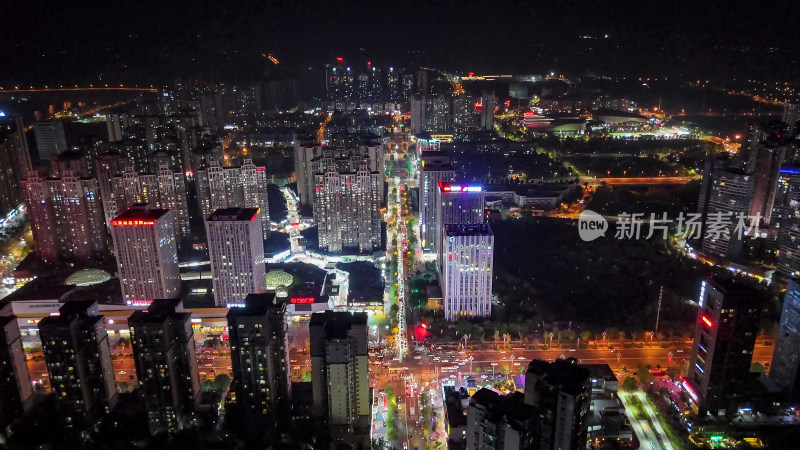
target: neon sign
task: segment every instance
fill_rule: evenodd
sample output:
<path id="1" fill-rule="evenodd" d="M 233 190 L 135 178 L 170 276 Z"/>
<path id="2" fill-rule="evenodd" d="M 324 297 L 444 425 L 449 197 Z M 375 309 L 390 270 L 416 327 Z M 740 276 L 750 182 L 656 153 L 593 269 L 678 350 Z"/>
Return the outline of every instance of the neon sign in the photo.
<path id="1" fill-rule="evenodd" d="M 698 397 L 697 393 L 696 393 L 688 380 L 682 376 L 680 378 L 682 382 L 684 389 L 695 402 L 698 402 Z"/>
<path id="2" fill-rule="evenodd" d="M 703 307 L 704 303 L 704 298 L 706 286 L 706 281 L 701 281 L 701 286 L 699 298 L 698 302 L 700 307 Z"/>
<path id="3" fill-rule="evenodd" d="M 712 320 L 706 316 L 702 314 L 701 318 L 702 322 L 707 326 L 710 328 L 714 325 Z"/>
<path id="4" fill-rule="evenodd" d="M 289 300 L 293 304 L 310 304 L 315 302 L 315 297 L 294 297 Z"/>
<path id="5" fill-rule="evenodd" d="M 144 225 L 151 226 L 155 224 L 155 221 L 151 220 L 112 220 L 112 225 L 117 226 L 131 226 Z"/>

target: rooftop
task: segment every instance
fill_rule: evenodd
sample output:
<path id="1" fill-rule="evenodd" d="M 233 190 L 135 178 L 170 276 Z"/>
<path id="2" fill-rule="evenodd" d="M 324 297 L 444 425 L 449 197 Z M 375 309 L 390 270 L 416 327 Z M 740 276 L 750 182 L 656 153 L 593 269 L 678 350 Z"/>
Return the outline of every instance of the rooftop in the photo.
<path id="1" fill-rule="evenodd" d="M 210 221 L 254 221 L 261 210 L 258 208 L 226 208 L 222 209 L 218 209 L 211 214 L 207 220 Z"/>
<path id="2" fill-rule="evenodd" d="M 354 325 L 366 325 L 367 321 L 367 313 L 353 313 L 341 311 L 324 311 L 326 312 L 312 314 L 310 321 L 309 326 L 323 326 L 325 329 L 325 335 L 329 338 L 343 338 L 347 337 L 347 332 Z"/>
<path id="3" fill-rule="evenodd" d="M 123 212 L 112 220 L 112 225 L 117 226 L 144 225 L 152 225 L 170 211 L 169 209 L 164 209 L 146 208 L 134 207 Z"/>
<path id="4" fill-rule="evenodd" d="M 263 293 L 259 294 L 248 294 L 245 300 L 245 306 L 230 308 L 227 315 L 229 319 L 233 317 L 246 317 L 265 316 L 271 311 L 278 311 L 285 307 L 283 302 L 278 302 L 275 293 Z"/>

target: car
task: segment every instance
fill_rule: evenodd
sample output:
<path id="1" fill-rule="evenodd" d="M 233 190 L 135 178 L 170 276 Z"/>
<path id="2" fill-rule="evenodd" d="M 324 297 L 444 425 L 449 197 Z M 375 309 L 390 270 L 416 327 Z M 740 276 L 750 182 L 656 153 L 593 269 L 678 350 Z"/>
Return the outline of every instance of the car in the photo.
<path id="1" fill-rule="evenodd" d="M 677 349 L 676 352 L 679 353 L 683 353 L 684 351 L 684 349 Z"/>
<path id="2" fill-rule="evenodd" d="M 417 355 L 413 357 L 413 359 L 418 360 L 420 360 L 422 357 L 419 355 Z"/>
<path id="3" fill-rule="evenodd" d="M 118 373 L 120 373 L 122 375 L 126 374 L 126 371 L 122 370 Z"/>

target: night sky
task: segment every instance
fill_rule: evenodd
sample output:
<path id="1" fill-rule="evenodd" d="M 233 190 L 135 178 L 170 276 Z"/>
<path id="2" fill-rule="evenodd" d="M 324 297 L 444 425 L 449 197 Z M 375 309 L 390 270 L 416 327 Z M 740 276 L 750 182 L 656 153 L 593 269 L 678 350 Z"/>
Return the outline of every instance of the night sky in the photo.
<path id="1" fill-rule="evenodd" d="M 612 75 L 663 75 L 718 78 L 754 76 L 790 80 L 799 76 L 800 2 L 741 2 L 495 1 L 485 2 L 427 1 L 423 2 L 341 1 L 122 1 L 56 1 L 0 0 L 0 82 L 26 84 L 98 82 L 164 83 L 178 76 L 202 75 L 225 80 L 252 79 L 260 74 L 260 53 L 272 53 L 288 65 L 297 68 L 320 65 L 340 55 L 354 62 L 367 59 L 391 65 L 420 65 L 454 71 L 536 73 L 550 71 Z M 583 35 L 602 37 L 608 33 L 609 39 L 578 39 Z"/>

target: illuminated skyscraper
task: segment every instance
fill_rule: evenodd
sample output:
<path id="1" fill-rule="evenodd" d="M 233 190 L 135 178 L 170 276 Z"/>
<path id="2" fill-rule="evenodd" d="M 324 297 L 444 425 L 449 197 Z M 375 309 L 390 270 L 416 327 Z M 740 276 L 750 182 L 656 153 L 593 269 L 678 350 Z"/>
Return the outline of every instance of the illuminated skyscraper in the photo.
<path id="1" fill-rule="evenodd" d="M 261 210 L 262 233 L 267 236 L 270 230 L 269 211 L 267 188 L 266 171 L 265 167 L 256 167 L 250 159 L 245 159 L 241 167 L 223 167 L 216 161 L 211 161 L 209 168 L 196 171 L 197 183 L 197 196 L 201 211 L 204 217 L 209 217 L 216 209 L 237 208 L 256 208 Z"/>
<path id="2" fill-rule="evenodd" d="M 452 321 L 462 318 L 489 317 L 491 312 L 493 269 L 493 255 L 494 237 L 488 224 L 450 224 L 444 225 L 441 258 L 441 285 L 443 296 L 445 318 Z"/>
<path id="3" fill-rule="evenodd" d="M 795 276 L 800 273 L 800 168 L 793 166 L 784 166 L 779 171 L 772 216 L 770 225 L 778 229 L 778 242 L 779 248 L 776 275 L 783 281 Z"/>
<path id="4" fill-rule="evenodd" d="M 755 181 L 753 174 L 734 169 L 716 169 L 711 172 L 710 179 L 709 193 L 705 198 L 706 205 L 701 207 L 704 212 L 704 221 L 706 225 L 703 236 L 702 251 L 728 258 L 736 258 L 742 251 L 742 242 L 734 228 L 738 221 L 737 215 L 749 216 L 752 204 Z M 723 233 L 710 233 L 710 223 L 716 223 L 731 224 L 727 229 L 727 236 Z M 725 217 L 729 218 L 727 223 Z"/>
<path id="5" fill-rule="evenodd" d="M 483 91 L 481 98 L 480 121 L 480 128 L 487 130 L 492 130 L 494 127 L 494 113 L 497 106 L 497 99 L 494 91 Z"/>
<path id="6" fill-rule="evenodd" d="M 266 287 L 266 277 L 264 257 L 263 236 L 261 228 L 260 210 L 251 208 L 219 209 L 209 216 L 205 223 L 211 267 L 215 301 L 217 306 L 241 306 L 248 295 L 263 292 Z"/>
<path id="7" fill-rule="evenodd" d="M 22 182 L 24 196 L 38 256 L 46 261 L 54 263 L 69 263 L 85 266 L 94 265 L 108 256 L 109 243 L 99 186 L 95 178 L 77 178 L 68 171 L 63 174 L 62 178 L 52 179 L 43 179 L 33 170 L 27 179 Z"/>
<path id="8" fill-rule="evenodd" d="M 422 242 L 422 248 L 426 250 L 435 251 L 436 237 L 438 231 L 437 224 L 437 207 L 436 198 L 439 182 L 450 182 L 456 176 L 453 167 L 449 162 L 449 157 L 443 152 L 423 152 L 421 157 L 420 188 L 420 226 Z"/>
<path id="9" fill-rule="evenodd" d="M 436 227 L 436 242 L 433 250 L 438 252 L 442 247 L 442 232 L 446 224 L 477 224 L 484 223 L 485 194 L 481 185 L 452 182 L 441 180 L 438 183 L 438 189 L 434 189 L 436 206 L 434 211 Z M 442 260 L 440 259 L 440 268 Z"/>
<path id="10" fill-rule="evenodd" d="M 52 390 L 57 400 L 60 416 L 64 418 L 66 425 L 81 428 L 96 424 L 115 405 L 117 398 L 116 386 L 104 316 L 100 315 L 98 303 L 92 300 L 72 300 L 63 304 L 59 310 L 59 315 L 46 317 L 39 322 L 39 331 Z"/>
<path id="11" fill-rule="evenodd" d="M 230 308 L 227 316 L 230 338 L 233 381 L 231 388 L 235 395 L 237 406 L 241 407 L 244 412 L 267 417 L 282 423 L 288 402 L 290 380 L 285 302 L 278 300 L 274 294 L 249 294 L 245 300 L 243 308 Z"/>
<path id="12" fill-rule="evenodd" d="M 782 121 L 788 125 L 788 135 L 793 136 L 797 133 L 798 127 L 798 122 L 800 119 L 800 104 L 794 103 L 784 103 L 784 109 L 782 115 Z"/>
<path id="13" fill-rule="evenodd" d="M 687 393 L 701 410 L 711 412 L 714 416 L 719 411 L 727 409 L 729 397 L 737 393 L 744 385 L 748 377 L 764 299 L 763 293 L 741 282 L 722 279 L 702 281 L 693 348 L 689 366 L 688 379 L 684 380 Z"/>
<path id="14" fill-rule="evenodd" d="M 178 297 L 181 286 L 173 222 L 173 211 L 136 206 L 127 210 L 112 220 L 112 233 L 123 299 L 128 304 L 148 304 L 155 299 L 168 299 Z"/>
<path id="15" fill-rule="evenodd" d="M 343 147 L 325 147 L 320 156 L 311 161 L 315 186 L 314 217 L 318 225 L 320 248 L 333 252 L 355 251 L 364 253 L 373 251 L 380 248 L 382 239 L 382 222 L 380 211 L 383 201 L 383 179 L 382 147 L 361 147 L 348 149 Z"/>
<path id="16" fill-rule="evenodd" d="M 130 339 L 139 387 L 145 402 L 148 418 L 148 424 L 151 434 L 159 432 L 181 429 L 191 421 L 200 388 L 195 345 L 190 312 L 184 311 L 182 299 L 157 299 L 145 310 L 137 310 L 129 317 Z"/>

